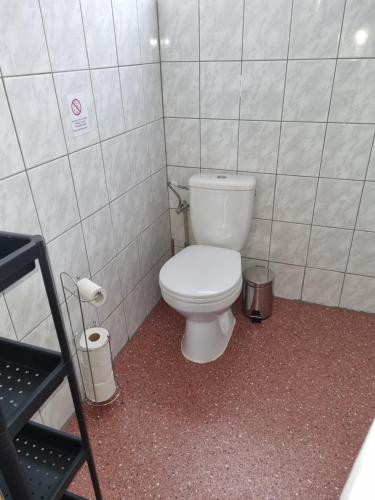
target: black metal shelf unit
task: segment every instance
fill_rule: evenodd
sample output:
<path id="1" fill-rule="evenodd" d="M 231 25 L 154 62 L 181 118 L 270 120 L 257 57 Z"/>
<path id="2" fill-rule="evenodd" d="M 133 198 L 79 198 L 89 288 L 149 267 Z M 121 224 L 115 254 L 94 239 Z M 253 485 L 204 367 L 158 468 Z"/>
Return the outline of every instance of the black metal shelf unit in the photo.
<path id="1" fill-rule="evenodd" d="M 38 260 L 61 351 L 60 353 L 3 338 L 0 338 L 0 491 L 5 498 L 11 500 L 50 500 L 55 499 L 78 500 L 83 498 L 65 490 L 84 462 L 88 464 L 96 500 L 102 499 L 98 480 L 83 413 L 78 383 L 75 374 L 71 355 L 49 262 L 47 251 L 42 237 L 0 232 L 0 292 L 7 288 L 35 269 L 35 262 Z M 33 415 L 63 381 L 66 376 L 68 380 L 80 431 L 80 438 L 50 428 L 30 421 Z"/>

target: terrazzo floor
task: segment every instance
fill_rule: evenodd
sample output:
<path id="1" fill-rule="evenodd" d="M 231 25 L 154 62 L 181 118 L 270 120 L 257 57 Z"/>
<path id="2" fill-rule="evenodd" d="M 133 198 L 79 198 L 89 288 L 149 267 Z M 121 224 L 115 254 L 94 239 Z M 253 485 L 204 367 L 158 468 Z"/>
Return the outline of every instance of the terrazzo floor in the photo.
<path id="1" fill-rule="evenodd" d="M 261 324 L 252 324 L 241 314 L 239 302 L 234 307 L 237 323 L 228 349 L 220 359 L 207 365 L 196 365 L 185 360 L 179 350 L 185 320 L 163 302 L 159 303 L 134 337 L 116 359 L 115 371 L 123 387 L 123 397 L 112 406 L 102 410 L 99 421 L 92 409 L 87 410 L 89 428 L 104 499 L 183 499 L 287 500 L 296 498 L 304 500 L 333 500 L 338 498 L 359 448 L 375 415 L 375 316 L 279 299 L 275 300 L 273 316 Z M 92 500 L 93 496 L 86 469 L 82 469 L 73 486 L 72 490 Z M 74 420 L 70 429 L 77 430 Z"/>

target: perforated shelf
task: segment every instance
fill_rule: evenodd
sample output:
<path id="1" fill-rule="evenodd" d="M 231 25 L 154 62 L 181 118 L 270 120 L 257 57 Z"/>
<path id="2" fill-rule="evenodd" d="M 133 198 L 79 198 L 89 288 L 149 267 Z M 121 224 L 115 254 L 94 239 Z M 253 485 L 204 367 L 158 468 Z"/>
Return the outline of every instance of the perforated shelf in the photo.
<path id="1" fill-rule="evenodd" d="M 7 422 L 11 435 L 15 436 L 41 405 L 62 381 L 66 374 L 65 366 L 59 353 L 5 339 L 0 339 L 0 406 Z"/>
<path id="2" fill-rule="evenodd" d="M 31 423 L 26 425 L 13 441 L 15 445 L 21 465 L 25 470 L 27 478 L 31 487 L 32 498 L 36 500 L 52 500 L 62 497 L 66 488 L 77 471 L 85 460 L 86 454 L 80 439 L 62 432 L 53 430 L 39 424 Z M 12 498 L 1 476 L 0 477 L 0 488 L 6 500 Z M 81 498 L 65 494 L 65 498 Z"/>

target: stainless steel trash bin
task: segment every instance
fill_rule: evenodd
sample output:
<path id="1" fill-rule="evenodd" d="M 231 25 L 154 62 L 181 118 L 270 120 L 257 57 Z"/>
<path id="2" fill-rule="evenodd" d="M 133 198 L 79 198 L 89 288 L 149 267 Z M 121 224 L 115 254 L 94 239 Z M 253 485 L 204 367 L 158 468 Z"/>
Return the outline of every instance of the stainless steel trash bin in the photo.
<path id="1" fill-rule="evenodd" d="M 273 287 L 274 273 L 270 269 L 263 266 L 252 266 L 245 270 L 243 274 L 243 280 L 242 307 L 243 313 L 247 316 L 254 322 L 260 322 L 272 314 L 273 298 Z"/>

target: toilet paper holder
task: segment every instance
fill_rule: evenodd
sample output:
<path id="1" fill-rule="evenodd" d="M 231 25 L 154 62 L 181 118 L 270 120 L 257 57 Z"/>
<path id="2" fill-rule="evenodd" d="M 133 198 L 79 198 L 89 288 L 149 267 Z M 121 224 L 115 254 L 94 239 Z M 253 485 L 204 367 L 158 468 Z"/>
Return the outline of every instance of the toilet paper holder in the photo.
<path id="1" fill-rule="evenodd" d="M 72 335 L 73 343 L 78 362 L 78 366 L 84 394 L 84 399 L 88 404 L 97 408 L 110 405 L 117 400 L 122 392 L 122 388 L 115 375 L 114 377 L 116 389 L 113 395 L 106 401 L 99 401 L 95 389 L 92 361 L 88 347 L 89 341 L 87 335 L 88 326 L 87 328 L 83 308 L 83 304 L 89 304 L 94 305 L 92 300 L 86 300 L 81 296 L 78 284 L 80 277 L 73 278 L 69 273 L 64 271 L 60 273 L 60 280 L 66 306 L 67 314 Z M 92 388 L 95 400 L 90 399 L 87 393 L 81 366 L 78 354 L 78 351 L 83 350 L 79 347 L 79 338 L 83 332 L 85 339 L 87 356 Z M 79 306 L 80 320 L 80 324 L 82 331 L 78 327 L 78 331 L 73 325 L 72 316 L 68 301 L 72 295 L 76 298 Z M 113 371 L 113 359 L 111 343 L 111 335 L 109 331 L 108 340 L 112 369 Z M 95 319 L 89 327 L 98 327 Z"/>

